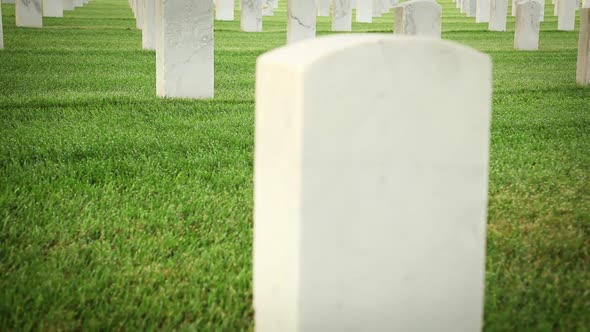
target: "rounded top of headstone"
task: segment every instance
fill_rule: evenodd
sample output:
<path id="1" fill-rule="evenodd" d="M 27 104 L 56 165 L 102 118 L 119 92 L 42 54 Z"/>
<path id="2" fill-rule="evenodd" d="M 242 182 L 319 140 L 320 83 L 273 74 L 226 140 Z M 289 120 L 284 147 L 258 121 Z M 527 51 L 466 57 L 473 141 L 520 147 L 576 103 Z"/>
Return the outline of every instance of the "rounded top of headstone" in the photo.
<path id="1" fill-rule="evenodd" d="M 401 7 L 422 6 L 434 7 L 442 9 L 441 5 L 436 1 L 434 0 L 410 0 L 399 4 L 394 7 Z"/>
<path id="2" fill-rule="evenodd" d="M 472 48 L 458 43 L 440 39 L 420 36 L 398 36 L 390 34 L 345 34 L 325 36 L 303 41 L 278 48 L 262 55 L 258 58 L 257 63 L 263 63 L 284 64 L 293 67 L 303 69 L 325 58 L 329 58 L 335 54 L 352 49 L 375 49 L 374 45 L 379 49 L 397 49 L 401 50 L 409 48 L 419 49 L 423 48 L 424 52 L 445 54 L 446 55 L 453 54 L 457 56 L 472 58 L 476 61 L 490 62 L 489 56 Z M 359 61 L 364 60 L 359 57 Z"/>

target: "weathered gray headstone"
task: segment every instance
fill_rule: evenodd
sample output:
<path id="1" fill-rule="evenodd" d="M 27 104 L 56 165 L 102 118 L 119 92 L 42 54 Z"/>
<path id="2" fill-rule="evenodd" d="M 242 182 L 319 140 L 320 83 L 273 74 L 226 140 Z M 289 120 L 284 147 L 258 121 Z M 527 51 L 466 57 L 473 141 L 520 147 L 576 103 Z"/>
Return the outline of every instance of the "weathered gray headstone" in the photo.
<path id="1" fill-rule="evenodd" d="M 63 17 L 63 12 L 64 8 L 63 7 L 64 3 L 63 0 L 43 0 L 43 16 L 48 17 Z"/>
<path id="2" fill-rule="evenodd" d="M 143 0 L 143 15 L 142 19 L 143 23 L 142 32 L 142 48 L 149 50 L 156 50 L 156 0 Z"/>

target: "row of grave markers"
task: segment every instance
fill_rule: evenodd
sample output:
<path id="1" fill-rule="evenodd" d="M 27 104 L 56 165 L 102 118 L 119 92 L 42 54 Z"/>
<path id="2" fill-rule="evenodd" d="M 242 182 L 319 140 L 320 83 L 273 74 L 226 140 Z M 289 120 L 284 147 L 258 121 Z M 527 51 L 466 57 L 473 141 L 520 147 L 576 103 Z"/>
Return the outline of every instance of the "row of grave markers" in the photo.
<path id="1" fill-rule="evenodd" d="M 2 3 L 15 4 L 15 23 L 17 27 L 42 28 L 43 24 L 43 17 L 64 17 L 64 11 L 69 11 L 73 10 L 77 7 L 81 7 L 89 2 L 89 0 L 0 0 Z"/>
<path id="2" fill-rule="evenodd" d="M 142 42 L 144 49 L 156 49 L 156 91 L 158 96 L 201 99 L 214 97 L 213 25 L 214 19 L 214 0 L 198 1 L 184 0 L 128 0 L 136 16 L 137 27 L 142 29 Z M 409 0 L 394 7 L 394 33 L 408 35 L 422 35 L 437 38 L 441 37 L 442 7 L 434 0 Z M 536 0 L 523 0 L 516 3 L 516 24 L 514 38 L 514 48 L 524 50 L 538 50 L 541 4 Z M 315 20 L 318 10 L 315 0 L 297 0 L 288 2 L 287 38 L 289 43 L 296 42 L 315 37 Z M 257 18 L 246 23 L 242 22 L 242 27 L 252 24 L 261 25 L 262 20 L 261 16 L 252 14 L 255 10 L 260 14 L 262 9 L 260 1 L 243 0 L 241 18 Z M 332 16 L 335 18 L 345 2 L 351 9 L 350 0 L 333 0 Z M 583 49 L 584 33 L 580 33 L 580 63 L 585 63 L 584 58 L 589 56 Z M 582 78 L 577 82 L 587 82 L 590 78 Z M 563 5 L 568 0 L 556 0 Z M 340 25 L 334 18 L 333 25 Z M 362 0 L 356 0 L 357 8 Z M 225 3 L 218 0 L 217 6 Z M 179 31 L 190 31 L 190 33 L 179 33 Z M 491 0 L 492 7 L 497 0 Z M 586 27 L 582 26 L 580 30 L 585 31 Z M 272 7 L 277 2 L 268 4 Z"/>

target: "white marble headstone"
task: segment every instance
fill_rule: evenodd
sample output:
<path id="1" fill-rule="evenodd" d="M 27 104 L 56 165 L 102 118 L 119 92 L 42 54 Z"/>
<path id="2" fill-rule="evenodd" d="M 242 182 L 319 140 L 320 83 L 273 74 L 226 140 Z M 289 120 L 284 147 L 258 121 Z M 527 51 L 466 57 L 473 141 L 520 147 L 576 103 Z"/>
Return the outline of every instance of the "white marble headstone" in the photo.
<path id="1" fill-rule="evenodd" d="M 333 0 L 332 6 L 332 31 L 352 31 L 352 7 L 351 0 Z"/>
<path id="2" fill-rule="evenodd" d="M 274 11 L 273 0 L 262 0 L 262 15 L 265 16 L 274 16 Z"/>
<path id="3" fill-rule="evenodd" d="M 48 17 L 63 17 L 64 4 L 64 0 L 43 0 L 43 16 Z"/>
<path id="4" fill-rule="evenodd" d="M 428 0 L 410 0 L 400 4 L 394 8 L 394 34 L 417 35 L 427 36 L 437 38 L 441 38 L 442 8 L 436 1 Z"/>
<path id="5" fill-rule="evenodd" d="M 241 0 L 241 30 L 247 32 L 262 32 L 262 0 Z"/>
<path id="6" fill-rule="evenodd" d="M 489 19 L 488 30 L 493 31 L 506 31 L 507 16 L 508 8 L 508 0 L 490 0 L 490 15 Z"/>
<path id="7" fill-rule="evenodd" d="M 357 0 L 356 5 L 356 22 L 365 23 L 370 23 L 372 22 L 373 12 L 373 0 Z"/>
<path id="8" fill-rule="evenodd" d="M 490 16 L 490 9 L 491 7 L 490 0 L 477 0 L 476 11 L 476 23 L 489 22 Z"/>
<path id="9" fill-rule="evenodd" d="M 70 11 L 74 10 L 75 6 L 74 5 L 74 0 L 63 0 L 63 10 L 66 11 Z"/>
<path id="10" fill-rule="evenodd" d="M 15 8 L 16 24 L 17 27 L 21 27 L 42 28 L 42 0 L 16 0 Z"/>
<path id="11" fill-rule="evenodd" d="M 317 12 L 317 16 L 325 17 L 329 17 L 330 16 L 330 12 L 331 0 L 316 0 Z"/>
<path id="12" fill-rule="evenodd" d="M 226 21 L 233 21 L 234 19 L 234 7 L 235 5 L 234 0 L 216 0 L 215 3 L 215 10 L 216 18 L 217 20 Z"/>
<path id="13" fill-rule="evenodd" d="M 141 30 L 143 28 L 143 24 L 144 8 L 143 2 L 147 0 L 136 0 L 136 28 Z M 183 0 L 178 0 L 181 1 L 185 1 Z"/>
<path id="14" fill-rule="evenodd" d="M 254 254 L 253 258 L 255 328 L 257 332 L 374 331 L 478 331 L 482 328 L 485 269 L 485 242 L 492 75 L 490 58 L 485 54 L 449 41 L 415 37 L 400 37 L 372 34 L 342 34 L 296 43 L 261 56 L 257 61 L 254 181 Z M 457 90 L 464 92 L 461 98 L 454 98 Z"/>
<path id="15" fill-rule="evenodd" d="M 316 9 L 315 0 L 288 0 L 288 11 L 287 34 L 287 42 L 290 43 L 312 38 L 314 38 L 316 34 Z"/>
<path id="16" fill-rule="evenodd" d="M 558 23 L 557 30 L 566 31 L 573 31 L 575 28 L 576 17 L 576 13 L 577 7 L 576 0 L 560 0 L 557 2 L 558 10 Z"/>
<path id="17" fill-rule="evenodd" d="M 541 6 L 536 0 L 526 0 L 517 3 L 514 45 L 514 49 L 525 50 L 538 50 L 539 46 L 540 15 L 539 14 Z"/>
<path id="18" fill-rule="evenodd" d="M 577 83 L 584 85 L 590 85 L 590 7 L 583 7 L 580 12 L 580 27 L 578 48 L 577 65 L 577 70 L 576 79 Z"/>
<path id="19" fill-rule="evenodd" d="M 143 24 L 142 31 L 142 48 L 149 50 L 156 50 L 156 0 L 143 0 L 143 14 L 142 20 Z"/>
<path id="20" fill-rule="evenodd" d="M 214 94 L 214 77 L 213 26 L 214 17 L 212 1 L 190 0 L 158 0 L 156 4 L 156 22 L 157 26 L 156 45 L 156 79 L 158 96 L 199 99 L 212 98 Z"/>
<path id="21" fill-rule="evenodd" d="M 4 49 L 3 31 L 2 15 L 2 11 L 1 4 L 0 2 L 0 49 Z"/>

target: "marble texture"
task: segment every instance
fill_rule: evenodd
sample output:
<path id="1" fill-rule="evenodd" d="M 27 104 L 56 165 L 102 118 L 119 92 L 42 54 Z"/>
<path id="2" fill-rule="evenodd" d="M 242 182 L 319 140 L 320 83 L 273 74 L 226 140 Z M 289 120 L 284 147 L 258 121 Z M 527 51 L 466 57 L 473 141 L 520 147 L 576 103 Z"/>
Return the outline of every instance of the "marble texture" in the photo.
<path id="1" fill-rule="evenodd" d="M 147 0 L 136 0 L 136 9 L 135 13 L 136 17 L 136 28 L 141 30 L 143 28 L 143 24 L 144 8 L 143 2 Z M 178 0 L 181 1 L 185 1 L 183 0 Z"/>
<path id="2" fill-rule="evenodd" d="M 15 6 L 16 26 L 19 27 L 42 28 L 42 0 L 16 0 Z"/>
<path id="3" fill-rule="evenodd" d="M 332 5 L 332 18 L 331 31 L 352 31 L 352 5 L 351 0 L 333 0 Z"/>
<path id="4" fill-rule="evenodd" d="M 373 13 L 373 17 L 381 17 L 383 13 L 383 4 L 381 0 L 373 0 L 373 5 L 372 9 Z"/>
<path id="5" fill-rule="evenodd" d="M 1 0 L 1 3 L 8 4 L 15 4 L 15 0 Z"/>
<path id="6" fill-rule="evenodd" d="M 508 0 L 490 0 L 490 15 L 489 19 L 488 30 L 493 31 L 505 31 L 507 30 L 506 26 L 507 20 L 508 4 Z"/>
<path id="7" fill-rule="evenodd" d="M 514 44 L 514 48 L 520 50 L 538 50 L 539 46 L 540 17 L 539 13 L 541 6 L 538 1 L 530 0 L 526 0 L 517 3 L 515 30 Z"/>
<path id="8" fill-rule="evenodd" d="M 307 39 L 314 38 L 316 34 L 316 11 L 315 0 L 288 0 L 288 10 L 287 33 L 287 43 L 292 43 Z"/>
<path id="9" fill-rule="evenodd" d="M 143 0 L 142 21 L 143 24 L 142 29 L 142 48 L 148 50 L 156 50 L 156 0 Z"/>
<path id="10" fill-rule="evenodd" d="M 490 11 L 491 7 L 490 0 L 476 0 L 477 2 L 475 19 L 476 17 L 476 23 L 482 23 L 489 22 L 490 18 Z"/>
<path id="11" fill-rule="evenodd" d="M 564 31 L 572 31 L 575 29 L 576 15 L 576 10 L 578 9 L 577 5 L 576 0 L 560 0 L 557 2 L 558 10 L 558 19 L 557 30 Z"/>
<path id="12" fill-rule="evenodd" d="M 330 15 L 331 0 L 316 0 L 317 12 L 317 16 L 324 17 L 329 17 Z"/>
<path id="13" fill-rule="evenodd" d="M 578 47 L 576 82 L 583 85 L 590 85 L 590 7 L 583 7 L 580 11 L 580 27 Z"/>
<path id="14" fill-rule="evenodd" d="M 215 10 L 216 20 L 225 21 L 234 21 L 235 17 L 234 16 L 234 8 L 235 4 L 234 0 L 216 0 L 215 3 Z"/>
<path id="15" fill-rule="evenodd" d="M 74 10 L 75 6 L 74 5 L 74 0 L 63 0 L 63 10 L 66 11 L 70 11 Z"/>
<path id="16" fill-rule="evenodd" d="M 241 0 L 241 30 L 245 32 L 262 32 L 262 0 Z"/>
<path id="17" fill-rule="evenodd" d="M 441 37 L 442 11 L 442 7 L 437 2 L 430 0 L 410 0 L 400 4 L 394 8 L 394 26 L 393 30 L 395 34 L 414 35 L 418 35 L 439 38 Z"/>
<path id="18" fill-rule="evenodd" d="M 485 271 L 485 245 L 492 81 L 490 56 L 459 44 L 437 39 L 373 34 L 342 34 L 305 41 L 275 50 L 260 57 L 257 63 L 254 170 L 254 218 L 253 285 L 256 332 L 375 331 L 480 331 L 482 327 Z M 462 98 L 453 98 L 457 91 L 462 91 Z"/>
<path id="19" fill-rule="evenodd" d="M 64 4 L 63 0 L 43 0 L 43 4 L 42 8 L 43 12 L 43 16 L 48 17 L 63 17 Z"/>
<path id="20" fill-rule="evenodd" d="M 357 0 L 356 7 L 356 22 L 366 23 L 370 23 L 372 22 L 373 12 L 373 0 Z"/>
<path id="21" fill-rule="evenodd" d="M 212 1 L 192 0 L 158 0 L 156 4 L 156 71 L 157 95 L 163 97 L 172 97 L 198 99 L 210 98 L 214 97 L 214 40 L 213 27 L 214 17 Z"/>
<path id="22" fill-rule="evenodd" d="M 265 16 L 274 16 L 274 11 L 273 0 L 262 0 L 262 15 Z"/>

